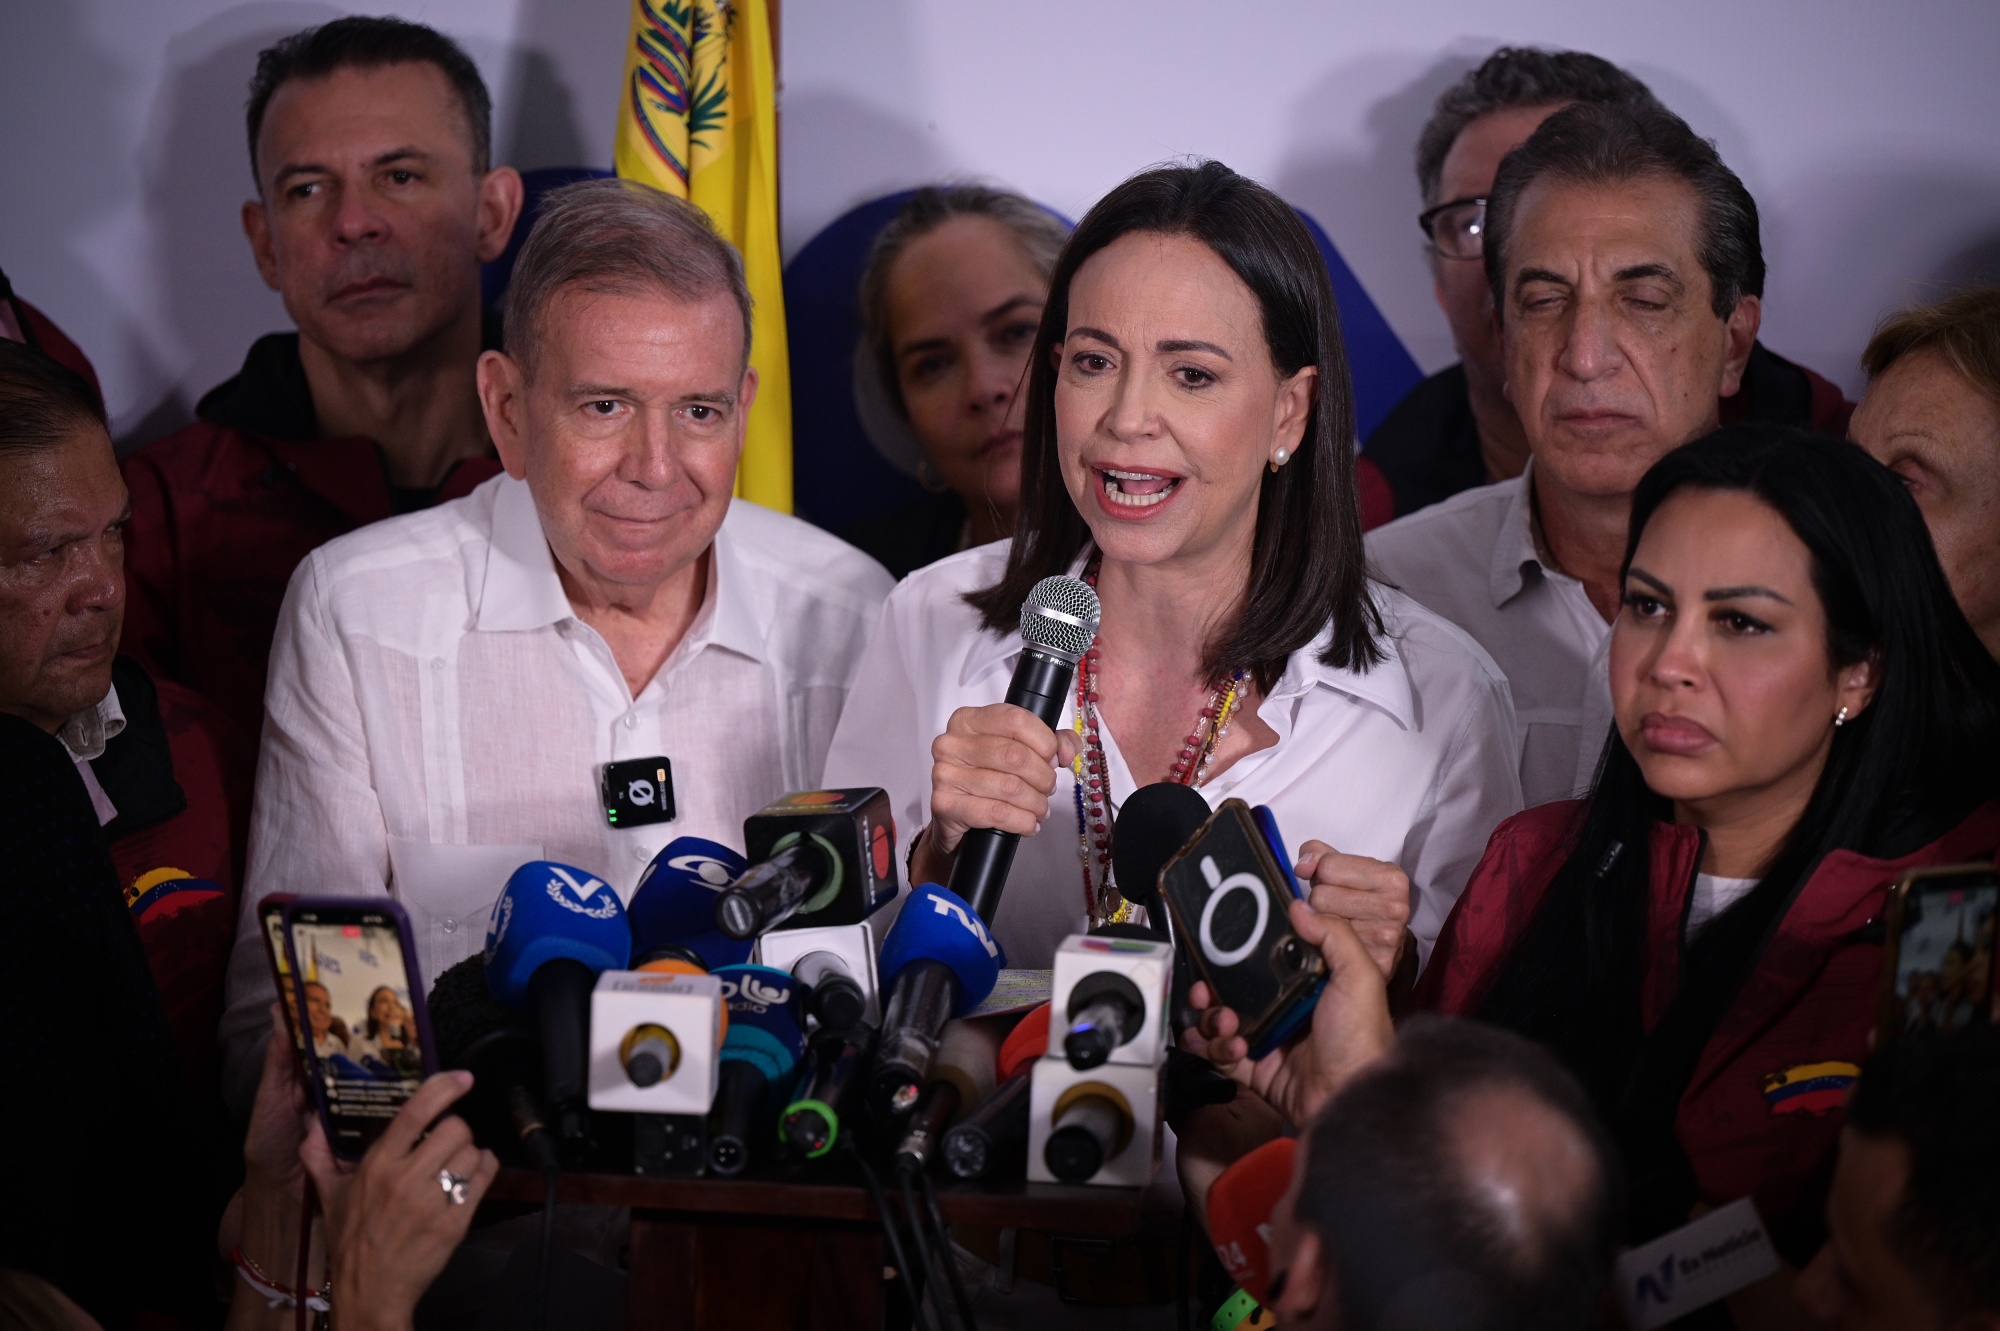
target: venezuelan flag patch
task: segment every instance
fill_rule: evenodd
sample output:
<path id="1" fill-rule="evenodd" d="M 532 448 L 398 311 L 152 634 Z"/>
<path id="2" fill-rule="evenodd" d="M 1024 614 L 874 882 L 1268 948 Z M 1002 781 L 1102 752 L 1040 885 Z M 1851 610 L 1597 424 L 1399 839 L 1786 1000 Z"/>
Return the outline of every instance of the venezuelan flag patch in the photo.
<path id="1" fill-rule="evenodd" d="M 1772 1114 L 1803 1112 L 1816 1115 L 1831 1113 L 1841 1108 L 1847 1093 L 1860 1074 L 1859 1066 L 1850 1062 L 1834 1060 L 1802 1064 L 1764 1076 L 1761 1090 Z"/>

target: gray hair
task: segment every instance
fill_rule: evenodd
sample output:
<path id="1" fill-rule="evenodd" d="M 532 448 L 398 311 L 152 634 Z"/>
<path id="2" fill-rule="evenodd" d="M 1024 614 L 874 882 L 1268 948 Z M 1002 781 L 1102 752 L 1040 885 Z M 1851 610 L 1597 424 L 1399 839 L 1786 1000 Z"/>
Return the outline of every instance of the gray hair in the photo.
<path id="1" fill-rule="evenodd" d="M 1501 47 L 1440 96 L 1416 146 L 1416 168 L 1425 207 L 1436 206 L 1443 163 L 1453 144 L 1469 123 L 1495 111 L 1576 103 L 1651 108 L 1660 105 L 1646 84 L 1605 59 L 1584 52 Z"/>
<path id="2" fill-rule="evenodd" d="M 989 218 L 1006 228 L 1045 283 L 1052 272 L 1069 230 L 1059 219 L 1029 199 L 1007 191 L 972 183 L 951 183 L 918 189 L 878 234 L 871 249 L 861 281 L 859 297 L 864 353 L 875 365 L 884 395 L 899 414 L 905 412 L 896 365 L 889 320 L 887 287 L 896 262 L 911 243 L 957 217 L 976 216 Z"/>
<path id="3" fill-rule="evenodd" d="M 582 181 L 550 191 L 512 272 L 504 307 L 504 349 L 531 377 L 546 307 L 562 290 L 573 287 L 601 294 L 662 293 L 682 302 L 697 302 L 725 292 L 735 299 L 743 320 L 743 354 L 747 365 L 752 340 L 752 305 L 739 252 L 716 232 L 707 215 L 695 206 L 642 183 L 617 179 Z"/>
<path id="4" fill-rule="evenodd" d="M 1698 202 L 1696 253 L 1711 282 L 1711 308 L 1718 318 L 1728 319 L 1743 296 L 1762 297 L 1765 275 L 1757 208 L 1745 185 L 1723 162 L 1713 142 L 1700 138 L 1681 118 L 1660 107 L 1630 108 L 1577 104 L 1555 113 L 1501 163 L 1486 210 L 1484 260 L 1496 311 L 1505 311 L 1506 253 L 1521 199 L 1531 185 L 1543 178 L 1584 186 L 1621 183 L 1652 176 L 1686 184 Z"/>

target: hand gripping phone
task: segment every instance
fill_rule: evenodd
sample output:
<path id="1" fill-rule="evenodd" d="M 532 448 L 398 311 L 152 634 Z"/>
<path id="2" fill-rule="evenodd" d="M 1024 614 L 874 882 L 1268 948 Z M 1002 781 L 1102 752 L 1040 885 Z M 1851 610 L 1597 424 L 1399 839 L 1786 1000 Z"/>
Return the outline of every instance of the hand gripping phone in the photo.
<path id="1" fill-rule="evenodd" d="M 1161 871 L 1162 895 L 1173 918 L 1179 944 L 1219 1003 L 1236 1011 L 1252 1057 L 1262 1057 L 1287 1039 L 1311 1012 L 1327 975 L 1321 952 L 1298 937 L 1291 925 L 1287 908 L 1299 895 L 1294 877 L 1273 846 L 1274 827 L 1239 799 L 1224 801 L 1195 836 Z"/>
<path id="2" fill-rule="evenodd" d="M 1913 870 L 1897 881 L 1889 899 L 1878 1042 L 1924 1033 L 1950 1031 L 1994 1021 L 1995 916 L 2000 915 L 2000 875 L 1991 862 Z"/>
<path id="3" fill-rule="evenodd" d="M 280 1000 L 286 1029 L 292 1042 L 294 1071 L 302 1083 L 308 1083 L 305 1048 L 298 1004 L 298 992 L 292 982 L 289 955 L 285 944 L 284 911 L 296 898 L 292 893 L 272 893 L 259 902 L 259 917 L 267 947 L 267 956 L 271 967 L 274 989 Z"/>
<path id="4" fill-rule="evenodd" d="M 391 899 L 297 897 L 283 908 L 284 943 L 300 1020 L 299 1034 L 306 1060 L 308 1082 L 331 1149 L 345 1159 L 359 1159 L 437 1065 L 410 922 L 402 908 Z"/>

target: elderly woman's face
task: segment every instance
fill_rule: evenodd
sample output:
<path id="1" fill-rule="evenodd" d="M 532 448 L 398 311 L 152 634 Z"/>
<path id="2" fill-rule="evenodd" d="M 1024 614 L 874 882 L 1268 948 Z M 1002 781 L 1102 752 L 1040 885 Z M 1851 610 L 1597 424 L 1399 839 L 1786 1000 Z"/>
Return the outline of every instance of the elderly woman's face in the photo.
<path id="1" fill-rule="evenodd" d="M 1282 377 L 1271 358 L 1256 297 L 1216 253 L 1192 237 L 1140 232 L 1126 235 L 1086 260 L 1070 285 L 1067 333 L 1060 347 L 1054 403 L 1061 466 L 1066 486 L 1108 561 L 1149 564 L 1202 562 L 1218 557 L 1243 560 L 1246 576 L 1262 475 L 1278 450 L 1297 452 L 1314 397 L 1316 371 L 1312 366 Z"/>
<path id="2" fill-rule="evenodd" d="M 987 216 L 958 216 L 912 241 L 894 263 L 887 285 L 888 321 L 900 392 L 911 428 L 943 482 L 972 505 L 986 500 L 1009 512 L 1018 500 L 1022 430 L 1020 390 L 1047 293 L 1047 282 L 1005 225 Z"/>
<path id="3" fill-rule="evenodd" d="M 1924 350 L 1899 358 L 1871 383 L 1850 424 L 1850 438 L 1898 475 L 1913 494 L 1928 524 L 1938 556 L 1960 606 L 1991 652 L 2000 655 L 2000 407 L 1935 351 Z"/>

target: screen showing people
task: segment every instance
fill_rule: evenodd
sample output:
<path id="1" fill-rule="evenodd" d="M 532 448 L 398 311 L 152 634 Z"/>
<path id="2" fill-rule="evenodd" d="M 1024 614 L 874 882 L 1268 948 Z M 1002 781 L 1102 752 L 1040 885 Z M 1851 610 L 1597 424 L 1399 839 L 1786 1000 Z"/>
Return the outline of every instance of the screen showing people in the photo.
<path id="1" fill-rule="evenodd" d="M 289 911 L 295 992 L 311 1061 L 311 1075 L 331 1145 L 344 1155 L 363 1152 L 418 1087 L 427 1067 L 404 930 L 390 910 L 298 906 Z"/>
<path id="2" fill-rule="evenodd" d="M 1996 912 L 2000 910 L 2000 876 L 1989 866 L 1912 877 L 1901 893 L 1893 971 L 1892 1012 L 1902 1035 L 1955 1030 L 1992 1020 L 1992 983 Z"/>

